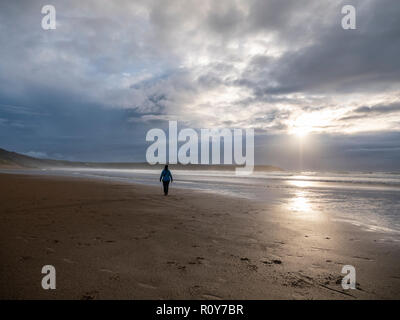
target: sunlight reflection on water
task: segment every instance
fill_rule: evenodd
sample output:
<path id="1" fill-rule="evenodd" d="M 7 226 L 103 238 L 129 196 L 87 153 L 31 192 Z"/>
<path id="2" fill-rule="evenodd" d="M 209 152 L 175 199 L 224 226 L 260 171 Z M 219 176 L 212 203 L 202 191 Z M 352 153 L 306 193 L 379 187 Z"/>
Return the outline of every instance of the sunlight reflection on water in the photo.
<path id="1" fill-rule="evenodd" d="M 288 181 L 288 185 L 289 184 L 293 186 L 303 188 L 312 186 L 313 184 L 312 182 L 304 180 L 290 180 L 292 181 Z"/>
<path id="2" fill-rule="evenodd" d="M 295 213 L 300 217 L 307 219 L 310 219 L 314 220 L 318 218 L 319 218 L 318 213 L 315 209 L 307 192 L 303 191 L 300 190 L 295 192 L 292 197 L 287 204 L 285 204 L 286 208 Z"/>

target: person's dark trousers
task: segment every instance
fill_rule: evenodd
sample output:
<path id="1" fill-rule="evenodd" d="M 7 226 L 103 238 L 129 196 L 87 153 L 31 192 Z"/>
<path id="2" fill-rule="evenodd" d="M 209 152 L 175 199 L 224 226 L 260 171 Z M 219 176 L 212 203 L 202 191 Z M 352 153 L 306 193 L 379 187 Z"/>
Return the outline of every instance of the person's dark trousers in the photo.
<path id="1" fill-rule="evenodd" d="M 164 194 L 167 195 L 168 195 L 168 193 L 169 181 L 163 181 Z"/>

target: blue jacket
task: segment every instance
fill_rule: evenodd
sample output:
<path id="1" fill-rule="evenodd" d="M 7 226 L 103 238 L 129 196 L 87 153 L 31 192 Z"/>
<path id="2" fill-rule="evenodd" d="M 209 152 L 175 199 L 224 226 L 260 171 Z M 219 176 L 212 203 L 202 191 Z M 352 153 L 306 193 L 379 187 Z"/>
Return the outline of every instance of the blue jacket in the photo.
<path id="1" fill-rule="evenodd" d="M 172 175 L 170 171 L 164 169 L 161 174 L 160 179 L 160 181 L 166 182 L 173 181 Z"/>

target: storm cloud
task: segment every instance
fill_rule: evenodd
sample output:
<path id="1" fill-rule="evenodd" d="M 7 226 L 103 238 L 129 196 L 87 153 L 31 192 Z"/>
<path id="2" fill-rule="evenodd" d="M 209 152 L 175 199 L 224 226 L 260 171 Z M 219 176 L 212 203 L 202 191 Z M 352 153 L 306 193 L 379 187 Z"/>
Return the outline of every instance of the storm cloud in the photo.
<path id="1" fill-rule="evenodd" d="M 198 1 L 193 0 L 141 1 L 118 0 L 52 1 L 57 13 L 57 30 L 43 30 L 41 9 L 48 1 L 3 1 L 0 5 L 0 147 L 27 153 L 74 160 L 144 161 L 146 131 L 153 127 L 165 127 L 165 120 L 178 120 L 181 126 L 199 127 L 253 127 L 262 146 L 272 148 L 273 142 L 302 130 L 320 137 L 321 144 L 332 143 L 342 163 L 353 163 L 360 153 L 370 152 L 370 167 L 379 161 L 377 149 L 400 130 L 400 21 L 400 3 L 396 0 L 364 0 L 340 1 L 300 0 Z M 357 26 L 356 30 L 344 30 L 341 25 L 342 7 L 349 4 L 356 8 Z M 398 145 L 390 145 L 389 165 L 399 159 Z M 363 146 L 350 153 L 344 146 L 348 140 L 359 141 Z M 261 152 L 255 157 L 258 163 L 280 161 L 268 157 L 268 151 Z M 365 136 L 377 138 L 370 147 L 364 144 Z M 335 161 L 326 161 L 333 168 Z M 296 166 L 294 158 L 289 166 Z"/>

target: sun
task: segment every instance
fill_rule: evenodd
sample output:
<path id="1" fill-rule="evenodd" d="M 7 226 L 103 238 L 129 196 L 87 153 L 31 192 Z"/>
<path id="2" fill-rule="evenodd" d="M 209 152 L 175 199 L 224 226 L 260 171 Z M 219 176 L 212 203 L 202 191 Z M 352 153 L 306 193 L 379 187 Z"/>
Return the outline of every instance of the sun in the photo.
<path id="1" fill-rule="evenodd" d="M 316 112 L 304 113 L 300 114 L 295 118 L 291 119 L 289 123 L 289 133 L 294 135 L 301 139 L 305 138 L 307 136 L 312 133 L 321 131 L 321 128 L 328 125 L 330 120 L 329 115 L 321 111 Z"/>
<path id="2" fill-rule="evenodd" d="M 310 128 L 304 127 L 295 127 L 291 130 L 294 135 L 295 135 L 299 138 L 305 138 L 309 133 L 311 131 Z"/>

